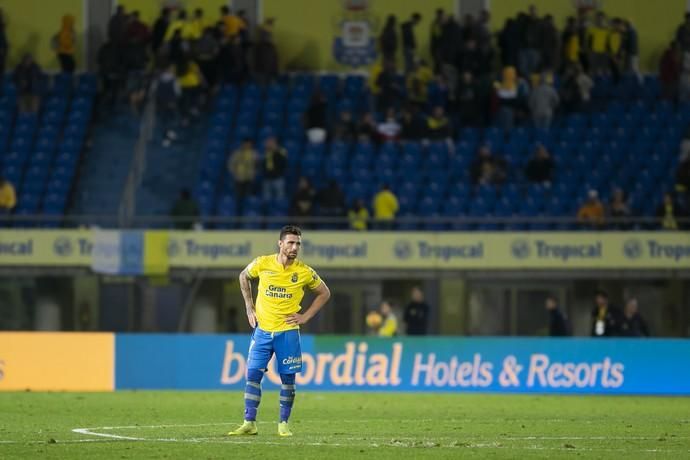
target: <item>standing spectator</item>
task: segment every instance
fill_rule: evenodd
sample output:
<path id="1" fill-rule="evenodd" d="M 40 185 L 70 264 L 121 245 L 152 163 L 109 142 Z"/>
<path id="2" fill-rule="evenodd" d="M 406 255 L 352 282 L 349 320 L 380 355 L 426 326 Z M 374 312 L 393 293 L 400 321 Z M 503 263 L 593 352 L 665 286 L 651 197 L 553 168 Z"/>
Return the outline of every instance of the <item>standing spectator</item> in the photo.
<path id="1" fill-rule="evenodd" d="M 488 147 L 485 145 L 480 147 L 478 154 L 471 167 L 471 176 L 475 184 L 490 185 L 488 184 L 499 185 L 505 181 L 506 175 L 506 166 L 504 161 L 494 156 Z"/>
<path id="2" fill-rule="evenodd" d="M 564 109 L 569 112 L 582 111 L 586 111 L 590 108 L 591 94 L 594 84 L 593 80 L 585 72 L 580 64 L 575 64 L 567 67 L 563 77 L 561 92 L 561 97 L 563 101 Z"/>
<path id="3" fill-rule="evenodd" d="M 0 217 L 9 214 L 16 205 L 16 195 L 14 187 L 9 181 L 0 176 Z"/>
<path id="4" fill-rule="evenodd" d="M 403 318 L 406 325 L 406 334 L 412 336 L 417 336 L 426 335 L 428 326 L 430 312 L 430 308 L 424 297 L 424 293 L 419 286 L 414 286 L 411 292 L 411 300 L 406 307 Z"/>
<path id="5" fill-rule="evenodd" d="M 13 80 L 19 94 L 19 110 L 23 113 L 35 113 L 39 110 L 40 100 L 39 94 L 40 86 L 40 82 L 42 75 L 41 69 L 30 54 L 25 54 L 20 63 L 16 68 L 13 76 Z"/>
<path id="6" fill-rule="evenodd" d="M 203 9 L 197 7 L 194 11 L 194 15 L 190 21 L 188 22 L 189 38 L 193 43 L 199 40 L 202 36 L 205 29 L 205 25 L 204 14 Z"/>
<path id="7" fill-rule="evenodd" d="M 220 44 L 214 33 L 214 29 L 208 26 L 203 32 L 201 37 L 196 43 L 194 48 L 197 56 L 197 61 L 203 77 L 207 84 L 209 89 L 214 88 L 216 84 L 218 75 L 218 57 L 220 49 Z"/>
<path id="8" fill-rule="evenodd" d="M 673 41 L 665 51 L 662 56 L 660 63 L 659 74 L 659 79 L 661 84 L 662 96 L 666 99 L 673 101 L 677 100 L 681 69 L 681 52 L 677 41 Z"/>
<path id="9" fill-rule="evenodd" d="M 461 28 L 461 34 L 462 42 L 465 43 L 469 41 L 476 41 L 478 37 L 478 31 L 477 24 L 475 18 L 472 14 L 465 14 L 463 22 Z"/>
<path id="10" fill-rule="evenodd" d="M 172 66 L 168 66 L 160 73 L 156 87 L 156 106 L 159 116 L 159 121 L 162 127 L 163 135 L 162 146 L 169 147 L 173 141 L 177 139 L 177 134 L 175 130 L 177 124 L 179 112 L 179 101 L 181 93 L 181 89 Z"/>
<path id="11" fill-rule="evenodd" d="M 613 73 L 614 81 L 619 81 L 620 77 L 625 69 L 625 64 L 626 60 L 624 44 L 624 32 L 625 34 L 623 23 L 619 18 L 613 18 L 611 22 L 611 27 L 609 32 L 607 48 L 609 55 L 609 59 L 610 67 Z"/>
<path id="12" fill-rule="evenodd" d="M 383 300 L 380 305 L 379 310 L 382 317 L 382 323 L 378 330 L 378 335 L 382 337 L 395 337 L 397 334 L 398 325 L 397 318 L 393 311 L 393 307 L 389 301 Z"/>
<path id="13" fill-rule="evenodd" d="M 290 214 L 296 218 L 296 224 L 302 228 L 309 228 L 304 219 L 312 216 L 314 204 L 315 192 L 309 181 L 306 177 L 300 177 L 298 181 L 298 186 L 293 196 L 291 205 Z"/>
<path id="14" fill-rule="evenodd" d="M 370 215 L 368 209 L 366 208 L 362 199 L 357 199 L 352 207 L 348 212 L 348 218 L 351 230 L 363 231 L 367 230 L 368 226 L 368 222 Z"/>
<path id="15" fill-rule="evenodd" d="M 382 71 L 377 78 L 376 83 L 379 89 L 378 103 L 377 107 L 379 111 L 384 112 L 391 107 L 395 108 L 399 101 L 402 90 L 398 84 L 394 61 L 386 61 Z"/>
<path id="16" fill-rule="evenodd" d="M 135 11 L 131 13 L 127 31 L 127 44 L 124 58 L 125 66 L 129 71 L 131 76 L 138 74 L 136 78 L 141 78 L 141 74 L 145 71 L 148 61 L 147 47 L 151 37 L 151 33 L 148 26 L 141 20 L 139 11 Z"/>
<path id="17" fill-rule="evenodd" d="M 368 142 L 374 142 L 378 140 L 378 126 L 371 112 L 365 112 L 357 126 L 357 136 L 359 141 L 365 140 Z"/>
<path id="18" fill-rule="evenodd" d="M 110 19 L 108 25 L 108 40 L 114 43 L 119 48 L 125 45 L 127 38 L 127 30 L 129 19 L 124 7 L 125 6 L 119 5 L 116 10 L 115 14 Z"/>
<path id="19" fill-rule="evenodd" d="M 675 231 L 679 229 L 678 218 L 682 216 L 678 205 L 670 192 L 666 192 L 663 197 L 663 201 L 657 209 L 656 214 L 660 221 L 660 228 L 664 230 L 670 230 Z"/>
<path id="20" fill-rule="evenodd" d="M 608 48 L 610 32 L 604 12 L 597 12 L 595 23 L 587 32 L 587 40 L 589 56 L 589 71 L 593 76 L 609 75 L 609 63 Z"/>
<path id="21" fill-rule="evenodd" d="M 521 40 L 522 46 L 518 54 L 520 74 L 526 78 L 539 70 L 541 63 L 541 55 L 540 51 L 542 47 L 542 20 L 538 17 L 536 6 L 530 4 L 527 15 L 522 14 L 521 29 Z"/>
<path id="22" fill-rule="evenodd" d="M 395 110 L 389 108 L 386 112 L 386 117 L 384 121 L 378 125 L 377 130 L 378 134 L 382 141 L 396 141 L 400 135 L 401 127 L 397 120 Z"/>
<path id="23" fill-rule="evenodd" d="M 443 30 L 446 19 L 444 10 L 439 8 L 435 12 L 434 20 L 432 21 L 430 33 L 430 55 L 431 53 L 435 73 L 441 73 L 442 51 L 443 44 L 442 40 L 443 36 Z"/>
<path id="24" fill-rule="evenodd" d="M 198 117 L 200 113 L 199 109 L 201 104 L 202 88 L 205 83 L 201 72 L 196 62 L 188 58 L 177 61 L 176 71 L 178 82 L 182 92 L 181 109 L 183 120 L 183 124 L 187 124 L 190 117 Z"/>
<path id="25" fill-rule="evenodd" d="M 339 119 L 336 122 L 333 128 L 333 140 L 344 142 L 353 142 L 357 137 L 357 127 L 354 121 L 353 121 L 351 112 L 345 110 L 340 113 Z"/>
<path id="26" fill-rule="evenodd" d="M 451 141 L 452 137 L 451 125 L 449 120 L 445 113 L 444 109 L 440 106 L 434 107 L 431 115 L 427 119 L 427 135 L 430 140 L 437 141 Z"/>
<path id="27" fill-rule="evenodd" d="M 277 49 L 274 42 L 273 36 L 274 18 L 267 18 L 258 30 L 258 37 L 255 48 L 255 54 L 254 67 L 259 83 L 267 84 L 273 81 L 277 78 L 279 69 Z"/>
<path id="28" fill-rule="evenodd" d="M 622 320 L 622 316 L 620 310 L 609 303 L 609 299 L 608 295 L 605 291 L 599 290 L 595 296 L 595 305 L 591 317 L 591 336 L 596 337 L 608 337 L 620 335 L 620 331 Z"/>
<path id="29" fill-rule="evenodd" d="M 613 193 L 609 206 L 608 213 L 609 217 L 613 219 L 612 228 L 620 230 L 625 230 L 629 229 L 629 224 L 619 221 L 630 217 L 631 212 L 623 190 L 619 188 L 616 188 Z"/>
<path id="30" fill-rule="evenodd" d="M 397 28 L 396 30 L 397 23 L 396 16 L 391 14 L 387 17 L 386 22 L 379 39 L 379 44 L 384 62 L 389 61 L 395 62 L 397 50 Z"/>
<path id="31" fill-rule="evenodd" d="M 173 225 L 176 230 L 192 230 L 197 223 L 200 215 L 199 205 L 192 197 L 190 191 L 187 189 L 182 189 L 179 197 L 174 204 L 170 213 L 173 220 Z"/>
<path id="32" fill-rule="evenodd" d="M 475 38 L 470 37 L 464 44 L 459 54 L 458 59 L 457 69 L 459 73 L 470 72 L 474 77 L 478 77 L 488 72 L 491 63 L 485 62 L 485 57 L 478 47 Z M 449 85 L 454 89 L 451 90 L 454 94 L 457 83 L 451 84 L 449 81 Z"/>
<path id="33" fill-rule="evenodd" d="M 248 70 L 246 66 L 246 61 L 243 48 L 239 36 L 232 37 L 222 36 L 221 43 L 218 59 L 218 65 L 220 76 L 222 82 L 238 85 L 243 83 L 246 79 Z"/>
<path id="34" fill-rule="evenodd" d="M 562 337 L 571 335 L 570 331 L 569 322 L 566 315 L 559 307 L 558 302 L 555 296 L 549 295 L 546 299 L 545 306 L 549 314 L 549 336 L 554 337 Z"/>
<path id="35" fill-rule="evenodd" d="M 496 96 L 498 108 L 497 113 L 497 122 L 504 132 L 510 132 L 514 124 L 516 110 L 520 104 L 519 91 L 518 87 L 517 74 L 515 67 L 508 66 L 503 68 L 501 81 L 496 83 Z"/>
<path id="36" fill-rule="evenodd" d="M 399 209 L 399 206 L 397 198 L 390 188 L 388 184 L 384 184 L 379 192 L 375 195 L 373 200 L 374 218 L 376 222 L 376 227 L 381 230 L 392 230 L 395 216 Z"/>
<path id="37" fill-rule="evenodd" d="M 575 17 L 569 16 L 561 38 L 563 63 L 566 70 L 572 66 L 579 64 L 582 45 L 580 39 L 580 35 Z"/>
<path id="38" fill-rule="evenodd" d="M 228 162 L 228 168 L 234 180 L 234 188 L 236 200 L 237 215 L 244 215 L 243 205 L 244 199 L 252 194 L 254 183 L 256 176 L 257 153 L 254 149 L 252 139 L 245 138 L 240 147 L 231 156 Z"/>
<path id="39" fill-rule="evenodd" d="M 113 42 L 108 41 L 99 48 L 97 59 L 100 77 L 102 84 L 104 100 L 107 100 L 111 109 L 115 106 L 124 83 L 124 67 L 121 54 Z"/>
<path id="40" fill-rule="evenodd" d="M 170 16 L 171 12 L 169 8 L 166 7 L 161 10 L 160 16 L 155 21 L 152 33 L 151 44 L 152 51 L 155 57 L 156 56 L 164 41 L 170 22 Z"/>
<path id="41" fill-rule="evenodd" d="M 433 79 L 433 71 L 424 60 L 419 60 L 415 64 L 415 69 L 406 77 L 407 95 L 409 102 L 416 104 L 421 108 L 424 108 L 428 102 L 428 85 Z"/>
<path id="42" fill-rule="evenodd" d="M 337 181 L 330 179 L 327 186 L 318 192 L 317 199 L 319 213 L 322 217 L 334 220 L 344 218 L 346 211 L 345 196 Z M 326 222 L 326 228 L 335 228 L 339 227 L 339 222 Z"/>
<path id="43" fill-rule="evenodd" d="M 225 24 L 224 30 L 226 37 L 233 38 L 239 36 L 240 32 L 246 27 L 245 24 L 240 17 L 236 15 L 231 12 L 229 7 L 225 6 L 221 6 L 221 21 Z"/>
<path id="44" fill-rule="evenodd" d="M 589 190 L 587 200 L 579 209 L 577 215 L 578 222 L 585 227 L 592 229 L 599 229 L 603 227 L 604 223 L 604 209 L 603 205 L 599 199 L 597 190 Z"/>
<path id="45" fill-rule="evenodd" d="M 418 13 L 413 13 L 410 19 L 402 24 L 401 29 L 403 54 L 405 65 L 405 73 L 408 73 L 412 71 L 415 59 L 416 51 L 416 42 L 414 28 L 421 20 L 421 15 Z"/>
<path id="46" fill-rule="evenodd" d="M 518 22 L 512 18 L 506 19 L 506 21 L 502 29 L 498 35 L 498 44 L 500 51 L 500 60 L 503 66 L 510 66 L 514 67 L 518 65 L 518 57 L 520 49 L 519 45 L 520 39 L 520 31 Z"/>
<path id="47" fill-rule="evenodd" d="M 492 49 L 491 15 L 487 9 L 483 9 L 480 13 L 476 28 L 477 31 L 476 36 L 478 47 L 483 55 L 493 54 Z"/>
<path id="48" fill-rule="evenodd" d="M 7 54 L 8 56 L 9 44 L 7 38 L 6 25 L 4 13 L 1 9 L 0 12 L 0 78 L 4 78 L 5 73 Z"/>
<path id="49" fill-rule="evenodd" d="M 541 70 L 544 72 L 556 72 L 560 68 L 561 48 L 561 37 L 557 28 L 554 22 L 553 16 L 549 14 L 545 16 L 542 23 L 541 54 Z"/>
<path id="50" fill-rule="evenodd" d="M 477 81 L 472 74 L 468 72 L 464 72 L 461 76 L 456 95 L 456 100 L 461 126 L 473 126 L 482 123 L 484 118 L 482 114 L 483 110 L 480 98 L 481 89 Z"/>
<path id="51" fill-rule="evenodd" d="M 525 172 L 525 175 L 528 181 L 534 183 L 551 184 L 554 167 L 554 161 L 546 148 L 543 144 L 539 144 L 536 149 L 532 158 L 528 161 Z"/>
<path id="52" fill-rule="evenodd" d="M 70 15 L 65 15 L 62 19 L 62 23 L 60 31 L 53 37 L 52 42 L 53 48 L 57 55 L 62 72 L 72 74 L 75 69 L 75 60 L 74 56 L 76 44 L 76 35 L 74 29 L 74 16 Z"/>
<path id="53" fill-rule="evenodd" d="M 682 52 L 690 52 L 690 12 L 686 12 L 684 21 L 678 28 L 676 34 L 675 39 L 679 46 Z"/>
<path id="54" fill-rule="evenodd" d="M 446 82 L 456 82 L 458 78 L 458 67 L 457 69 L 458 60 L 462 46 L 462 41 L 461 37 L 462 33 L 460 26 L 452 15 L 448 15 L 442 30 L 441 42 L 439 51 L 439 55 L 441 63 L 441 67 L 440 72 Z M 455 95 L 451 90 L 450 99 L 452 100 Z"/>
<path id="55" fill-rule="evenodd" d="M 312 143 L 322 143 L 327 138 L 327 101 L 324 95 L 317 89 L 313 94 L 308 108 L 305 114 L 305 125 L 307 136 Z"/>
<path id="56" fill-rule="evenodd" d="M 626 66 L 625 64 L 626 71 L 630 72 L 635 75 L 639 83 L 643 83 L 643 77 L 640 70 L 639 61 L 639 42 L 638 33 L 634 26 L 630 20 L 622 20 L 624 32 L 624 51 L 626 58 Z"/>
<path id="57" fill-rule="evenodd" d="M 288 153 L 286 149 L 278 145 L 276 138 L 272 136 L 266 139 L 264 145 L 264 177 L 262 185 L 264 201 L 278 200 L 282 200 L 286 197 L 285 186 L 285 175 L 287 168 L 287 161 Z"/>
<path id="58" fill-rule="evenodd" d="M 651 335 L 646 322 L 640 314 L 639 312 L 637 299 L 635 297 L 628 299 L 625 306 L 623 320 L 621 324 L 621 335 L 628 337 L 648 337 Z"/>
<path id="59" fill-rule="evenodd" d="M 529 97 L 529 106 L 535 127 L 542 129 L 549 129 L 556 109 L 559 103 L 558 93 L 548 81 L 547 75 L 542 75 L 538 86 L 533 89 Z"/>

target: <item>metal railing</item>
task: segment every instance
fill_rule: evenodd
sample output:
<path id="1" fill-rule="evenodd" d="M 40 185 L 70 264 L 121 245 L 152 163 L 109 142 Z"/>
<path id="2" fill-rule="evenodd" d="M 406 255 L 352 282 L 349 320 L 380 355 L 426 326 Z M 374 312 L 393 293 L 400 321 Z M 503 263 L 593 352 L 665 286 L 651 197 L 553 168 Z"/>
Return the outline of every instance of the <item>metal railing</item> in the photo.
<path id="1" fill-rule="evenodd" d="M 129 227 L 136 212 L 136 193 L 146 170 L 147 162 L 147 150 L 148 144 L 152 139 L 155 126 L 156 106 L 156 101 L 155 94 L 157 81 L 153 80 L 150 85 L 140 124 L 139 136 L 135 146 L 134 153 L 120 203 L 117 219 L 118 227 Z"/>

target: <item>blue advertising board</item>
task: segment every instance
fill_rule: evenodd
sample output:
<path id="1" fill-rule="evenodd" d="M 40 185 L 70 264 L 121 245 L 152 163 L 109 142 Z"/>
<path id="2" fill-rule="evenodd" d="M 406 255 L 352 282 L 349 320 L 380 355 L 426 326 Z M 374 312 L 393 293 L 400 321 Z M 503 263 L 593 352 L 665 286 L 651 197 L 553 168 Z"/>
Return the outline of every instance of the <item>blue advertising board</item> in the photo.
<path id="1" fill-rule="evenodd" d="M 296 377 L 301 388 L 317 390 L 366 391 L 410 391 L 627 394 L 690 395 L 690 340 L 625 339 L 467 338 L 410 338 L 390 339 L 359 337 L 304 335 L 302 339 L 303 372 Z M 117 334 L 116 339 L 116 389 L 243 389 L 249 335 L 179 335 Z M 264 383 L 268 388 L 279 385 L 280 380 L 272 362 Z"/>

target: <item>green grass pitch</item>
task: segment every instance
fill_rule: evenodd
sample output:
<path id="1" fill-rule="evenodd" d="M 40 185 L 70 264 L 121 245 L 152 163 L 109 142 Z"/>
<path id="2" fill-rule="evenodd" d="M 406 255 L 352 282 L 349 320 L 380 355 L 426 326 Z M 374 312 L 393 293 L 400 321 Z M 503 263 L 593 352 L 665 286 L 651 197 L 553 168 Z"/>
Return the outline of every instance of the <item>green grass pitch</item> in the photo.
<path id="1" fill-rule="evenodd" d="M 259 436 L 229 439 L 225 434 L 240 422 L 243 408 L 242 394 L 238 392 L 123 392 L 94 394 L 44 393 L 0 393 L 0 458 L 83 458 L 87 459 L 192 458 L 212 459 L 243 458 L 357 459 L 412 458 L 576 458 L 581 459 L 690 458 L 690 398 L 436 394 L 348 393 L 298 392 L 291 422 L 293 438 L 279 438 L 276 423 L 278 411 L 277 391 L 265 391 L 259 414 Z"/>

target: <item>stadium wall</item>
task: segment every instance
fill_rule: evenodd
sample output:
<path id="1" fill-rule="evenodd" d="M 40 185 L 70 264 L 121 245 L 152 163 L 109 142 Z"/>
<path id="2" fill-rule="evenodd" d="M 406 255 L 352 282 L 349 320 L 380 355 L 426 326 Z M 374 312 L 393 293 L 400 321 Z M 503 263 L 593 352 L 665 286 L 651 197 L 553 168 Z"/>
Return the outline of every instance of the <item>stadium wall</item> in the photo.
<path id="1" fill-rule="evenodd" d="M 595 2 L 587 0 L 582 1 L 574 0 L 494 0 L 490 2 L 492 17 L 492 25 L 495 31 L 502 28 L 507 18 L 515 17 L 518 12 L 525 11 L 532 4 L 536 6 L 540 15 L 553 14 L 557 26 L 561 31 L 567 17 L 575 14 L 575 4 L 600 4 L 603 11 L 610 16 L 615 16 L 631 20 L 637 30 L 640 50 L 640 64 L 642 69 L 648 71 L 657 73 L 660 59 L 663 52 L 673 38 L 677 27 L 682 21 L 688 5 L 687 0 L 666 0 L 659 2 L 644 0 L 603 0 Z"/>
<path id="2" fill-rule="evenodd" d="M 300 387 L 308 390 L 353 391 L 502 392 L 515 393 L 690 395 L 690 340 L 589 339 L 461 338 L 408 338 L 386 339 L 356 336 L 307 336 L 302 337 L 303 355 L 303 372 L 296 378 Z M 193 335 L 30 333 L 0 333 L 0 391 L 93 391 L 175 389 L 198 390 L 239 390 L 243 388 L 249 335 Z M 280 381 L 271 362 L 265 383 L 266 388 L 278 388 Z"/>

